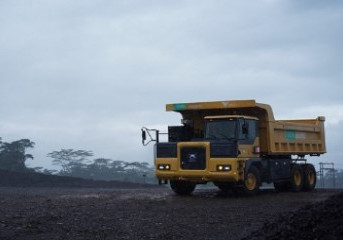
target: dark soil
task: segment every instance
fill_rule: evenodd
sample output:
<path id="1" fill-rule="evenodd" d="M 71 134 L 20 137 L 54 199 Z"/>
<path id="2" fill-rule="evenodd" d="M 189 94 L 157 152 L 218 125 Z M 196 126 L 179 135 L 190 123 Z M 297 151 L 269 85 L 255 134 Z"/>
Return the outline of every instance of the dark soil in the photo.
<path id="1" fill-rule="evenodd" d="M 0 187 L 0 239 L 64 239 L 205 239 L 338 239 L 342 234 L 342 198 L 343 194 L 338 191 L 320 190 L 309 192 L 291 193 L 287 192 L 279 193 L 271 189 L 261 191 L 256 197 L 243 197 L 230 194 L 224 194 L 216 189 L 197 189 L 192 196 L 181 197 L 174 194 L 167 188 L 150 188 L 146 185 L 135 185 L 122 183 L 108 187 L 107 182 L 103 183 L 105 188 L 101 188 L 101 182 L 95 182 L 92 189 L 87 181 L 84 188 L 81 181 L 75 180 L 77 184 L 70 187 L 68 179 L 60 180 L 56 179 L 52 180 L 45 179 L 44 183 L 37 182 L 34 188 L 22 183 L 22 187 Z M 23 178 L 32 185 L 33 180 L 26 175 L 18 178 Z"/>
<path id="2" fill-rule="evenodd" d="M 192 196 L 186 197 L 176 196 L 167 189 L 91 189 L 27 188 L 0 188 L 0 239 L 155 239 L 239 239 L 261 228 L 266 221 L 277 220 L 279 215 L 296 210 L 314 202 L 322 201 L 335 192 L 319 191 L 308 193 L 277 193 L 273 191 L 262 191 L 258 196 L 249 198 L 232 196 L 222 196 L 218 190 L 197 190 Z"/>
<path id="3" fill-rule="evenodd" d="M 343 239 L 343 192 L 329 198 L 328 200 L 306 206 L 297 211 L 283 215 L 273 222 L 265 223 L 263 227 L 259 231 L 255 231 L 246 238 L 246 240 L 251 239 L 321 239 Z"/>

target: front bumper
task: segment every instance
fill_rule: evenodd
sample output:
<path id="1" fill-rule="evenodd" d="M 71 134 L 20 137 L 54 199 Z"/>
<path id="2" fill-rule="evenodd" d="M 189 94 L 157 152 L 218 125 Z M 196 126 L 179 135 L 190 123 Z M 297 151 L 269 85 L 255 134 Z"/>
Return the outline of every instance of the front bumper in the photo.
<path id="1" fill-rule="evenodd" d="M 157 178 L 160 180 L 185 180 L 197 182 L 222 181 L 237 182 L 244 179 L 244 175 L 244 167 L 241 160 L 236 158 L 209 158 L 207 161 L 206 168 L 203 170 L 185 170 L 181 168 L 179 162 L 177 158 L 156 158 L 156 169 L 155 173 Z M 219 165 L 230 166 L 230 171 L 219 171 L 218 168 Z M 159 170 L 157 166 L 167 164 L 171 167 L 167 170 Z"/>

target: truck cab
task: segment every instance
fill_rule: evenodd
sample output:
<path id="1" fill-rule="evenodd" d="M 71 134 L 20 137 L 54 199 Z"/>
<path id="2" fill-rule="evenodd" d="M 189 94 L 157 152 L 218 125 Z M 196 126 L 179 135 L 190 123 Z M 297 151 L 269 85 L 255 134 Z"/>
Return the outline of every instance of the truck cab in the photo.
<path id="1" fill-rule="evenodd" d="M 244 178 L 244 172 L 245 160 L 259 157 L 258 118 L 240 115 L 224 115 L 222 116 L 204 116 L 203 123 L 202 137 L 194 133 L 193 121 L 188 118 L 183 126 L 177 126 L 169 127 L 169 141 L 165 143 L 161 142 L 156 145 L 157 154 L 155 159 L 156 169 L 156 176 L 161 180 L 170 180 L 172 188 L 177 192 L 181 192 L 186 191 L 184 186 L 179 185 L 185 185 L 192 189 L 193 185 L 202 183 L 213 182 L 222 188 L 230 182 L 242 185 Z"/>

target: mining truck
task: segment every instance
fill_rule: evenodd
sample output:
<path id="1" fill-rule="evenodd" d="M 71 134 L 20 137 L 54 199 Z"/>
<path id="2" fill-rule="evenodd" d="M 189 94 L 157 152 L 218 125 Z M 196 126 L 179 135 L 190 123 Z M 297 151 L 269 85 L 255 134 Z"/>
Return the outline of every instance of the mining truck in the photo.
<path id="1" fill-rule="evenodd" d="M 170 187 L 176 194 L 185 195 L 193 192 L 197 184 L 204 184 L 211 182 L 224 192 L 230 190 L 248 195 L 253 195 L 257 193 L 262 183 L 273 183 L 275 188 L 279 191 L 310 191 L 314 189 L 316 184 L 316 171 L 314 165 L 307 162 L 306 156 L 319 156 L 326 152 L 324 125 L 325 117 L 320 116 L 315 119 L 289 120 L 275 120 L 272 109 L 269 105 L 258 103 L 254 100 L 236 100 L 234 101 L 225 101 L 186 103 L 166 104 L 166 110 L 177 112 L 182 115 L 181 126 L 168 126 L 168 141 L 164 142 L 159 140 L 162 133 L 156 129 L 142 128 L 142 140 L 144 145 L 151 141 L 155 141 L 154 151 L 155 173 L 160 183 L 170 183 Z"/>

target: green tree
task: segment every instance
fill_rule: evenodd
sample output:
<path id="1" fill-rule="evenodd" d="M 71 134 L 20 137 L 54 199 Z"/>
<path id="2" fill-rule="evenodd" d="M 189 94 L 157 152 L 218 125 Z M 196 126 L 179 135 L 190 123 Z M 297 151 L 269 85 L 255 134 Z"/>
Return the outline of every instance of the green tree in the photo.
<path id="1" fill-rule="evenodd" d="M 58 165 L 62 167 L 62 173 L 64 174 L 71 175 L 73 171 L 81 171 L 87 162 L 89 157 L 93 156 L 93 155 L 92 151 L 79 150 L 67 149 L 62 149 L 59 151 L 54 151 L 50 153 L 47 154 L 47 156 L 53 158 L 52 162 L 54 165 Z"/>
<path id="2" fill-rule="evenodd" d="M 23 171 L 28 170 L 24 162 L 28 159 L 33 159 L 33 156 L 30 154 L 26 154 L 26 150 L 29 148 L 33 148 L 35 144 L 35 143 L 31 141 L 28 139 L 23 139 L 16 141 L 10 143 L 2 142 L 0 137 L 0 168 L 3 169 L 11 170 L 16 171 Z"/>

